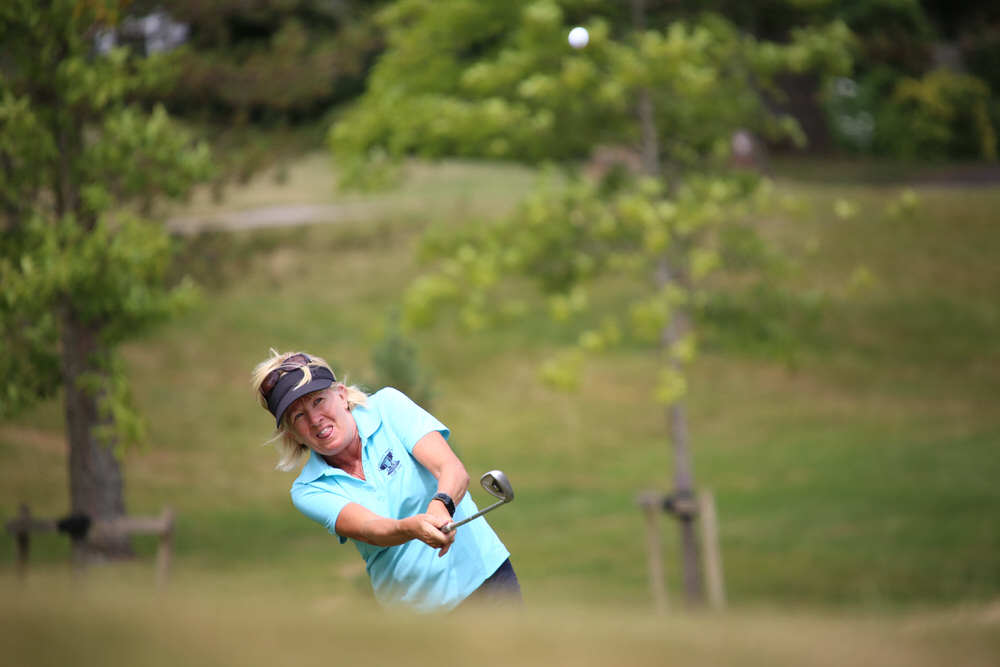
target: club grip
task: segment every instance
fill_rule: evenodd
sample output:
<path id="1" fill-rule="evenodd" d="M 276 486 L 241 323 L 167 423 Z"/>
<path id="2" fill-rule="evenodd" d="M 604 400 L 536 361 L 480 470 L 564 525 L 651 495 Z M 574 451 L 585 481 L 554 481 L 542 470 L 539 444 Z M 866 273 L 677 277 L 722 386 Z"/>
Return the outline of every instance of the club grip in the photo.
<path id="1" fill-rule="evenodd" d="M 451 522 L 447 524 L 441 529 L 443 533 L 447 534 L 456 528 L 482 516 L 494 509 L 506 503 L 508 500 L 502 500 L 486 508 L 479 511 L 472 515 L 457 522 Z"/>

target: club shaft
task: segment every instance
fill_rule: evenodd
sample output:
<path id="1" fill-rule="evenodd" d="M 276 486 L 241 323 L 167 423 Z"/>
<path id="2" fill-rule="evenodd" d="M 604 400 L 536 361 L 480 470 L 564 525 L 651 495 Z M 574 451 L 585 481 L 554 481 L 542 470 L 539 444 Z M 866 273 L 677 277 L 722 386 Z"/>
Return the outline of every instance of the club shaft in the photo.
<path id="1" fill-rule="evenodd" d="M 457 522 L 453 522 L 446 525 L 442 530 L 442 532 L 446 533 L 450 532 L 456 528 L 465 524 L 504 504 L 508 501 L 505 500 L 500 500 L 500 501 L 492 505 L 481 510 L 476 513 Z"/>

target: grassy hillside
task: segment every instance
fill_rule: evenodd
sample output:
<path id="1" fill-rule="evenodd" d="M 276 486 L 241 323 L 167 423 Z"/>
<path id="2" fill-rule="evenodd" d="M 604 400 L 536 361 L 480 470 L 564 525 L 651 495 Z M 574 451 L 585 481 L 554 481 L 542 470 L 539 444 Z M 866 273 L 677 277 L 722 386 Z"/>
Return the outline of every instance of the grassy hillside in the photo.
<path id="1" fill-rule="evenodd" d="M 811 207 L 806 217 L 775 215 L 761 222 L 765 235 L 805 257 L 776 287 L 797 291 L 822 289 L 826 296 L 812 318 L 801 322 L 778 302 L 739 301 L 721 315 L 695 368 L 689 405 L 696 479 L 716 492 L 729 600 L 737 610 L 772 604 L 864 610 L 993 601 L 1000 595 L 1000 484 L 1000 420 L 996 397 L 1000 395 L 1000 230 L 998 189 L 920 186 L 916 211 L 892 218 L 884 211 L 901 196 L 902 186 L 820 185 L 781 178 L 778 187 Z M 327 358 L 350 381 L 368 382 L 373 375 L 371 350 L 380 338 L 387 311 L 420 269 L 413 254 L 420 232 L 432 221 L 475 226 L 484 215 L 501 214 L 531 186 L 534 173 L 484 165 L 451 164 L 419 171 L 389 202 L 353 194 L 357 217 L 299 227 L 215 234 L 187 240 L 186 266 L 207 284 L 201 307 L 125 349 L 137 401 L 149 418 L 149 445 L 127 454 L 127 504 L 131 513 L 157 513 L 167 503 L 179 512 L 177 587 L 190 592 L 210 581 L 221 591 L 275 590 L 278 607 L 300 595 L 333 612 L 368 596 L 362 563 L 350 546 L 341 546 L 289 506 L 287 490 L 293 476 L 273 472 L 274 452 L 260 445 L 269 437 L 269 419 L 249 394 L 249 371 L 271 348 L 308 350 Z M 453 442 L 473 476 L 495 467 L 508 472 L 518 499 L 489 519 L 511 550 L 529 603 L 540 607 L 609 604 L 638 613 L 650 606 L 642 521 L 634 500 L 640 489 L 670 489 L 672 472 L 663 411 L 648 399 L 655 371 L 642 351 L 621 350 L 591 364 L 578 395 L 553 394 L 537 382 L 536 363 L 552 350 L 547 323 L 529 318 L 515 329 L 468 335 L 447 323 L 418 335 L 423 362 L 437 378 L 434 411 L 453 431 Z M 51 402 L 0 426 L 0 514 L 8 518 L 24 500 L 39 514 L 60 515 L 68 507 L 60 406 Z M 323 160 L 311 159 L 278 187 L 264 176 L 220 205 L 198 197 L 184 216 L 297 202 L 337 204 Z M 59 537 L 38 538 L 32 557 L 53 577 L 63 570 L 67 549 Z M 664 519 L 670 593 L 677 598 L 678 554 L 673 525 Z M 12 540 L 0 537 L 0 579 L 12 577 Z M 191 601 L 175 601 L 169 621 L 184 629 Z M 842 197 L 854 202 L 855 214 L 845 219 L 832 213 Z M 642 623 L 634 632 L 638 643 L 653 645 Z M 774 317 L 766 328 L 754 323 L 761 309 Z M 210 604 L 230 605 L 208 592 Z M 138 541 L 146 555 L 155 545 Z M 794 356 L 782 353 L 794 339 Z"/>

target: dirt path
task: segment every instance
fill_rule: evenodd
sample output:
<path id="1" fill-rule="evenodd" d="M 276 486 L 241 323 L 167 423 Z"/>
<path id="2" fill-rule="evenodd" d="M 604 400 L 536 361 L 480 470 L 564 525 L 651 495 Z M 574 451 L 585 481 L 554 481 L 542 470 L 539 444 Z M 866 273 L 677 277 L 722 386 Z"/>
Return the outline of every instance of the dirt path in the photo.
<path id="1" fill-rule="evenodd" d="M 345 221 L 370 219 L 385 210 L 385 206 L 374 202 L 360 202 L 345 204 L 288 204 L 268 206 L 250 209 L 222 211 L 200 215 L 187 215 L 170 218 L 167 222 L 168 229 L 183 234 L 192 234 L 206 229 L 219 230 L 230 230 L 272 227 L 282 227 L 318 223 L 336 223 Z"/>
<path id="2" fill-rule="evenodd" d="M 430 206 L 438 211 L 492 217 L 502 214 L 518 199 L 491 187 L 482 188 L 470 183 L 428 196 L 421 187 L 409 192 L 396 191 L 389 196 L 342 202 L 316 202 L 317 189 L 325 191 L 333 177 L 327 175 L 325 156 L 321 159 L 305 160 L 293 175 L 291 187 L 302 187 L 303 200 L 313 199 L 312 203 L 288 201 L 286 194 L 276 195 L 282 203 L 270 203 L 238 209 L 212 208 L 200 213 L 187 213 L 170 217 L 166 223 L 169 230 L 182 234 L 192 234 L 207 230 L 237 230 L 294 226 L 299 225 L 368 221 L 390 214 L 427 210 Z M 877 186 L 901 185 L 942 187 L 955 186 L 976 186 L 995 187 L 1000 184 L 1000 165 L 989 164 L 928 166 L 898 174 L 884 169 L 832 162 L 834 169 L 816 173 L 829 182 L 866 183 Z M 276 187 L 264 179 L 242 187 L 233 193 L 232 200 L 239 201 L 242 193 L 251 193 L 249 199 L 259 201 Z M 438 181 L 454 180 L 470 169 L 467 165 L 438 167 Z M 421 186 L 435 184 L 433 172 L 427 173 Z M 526 181 L 516 183 L 516 191 L 523 194 L 527 190 Z M 810 173 L 806 171 L 803 182 L 811 182 Z"/>

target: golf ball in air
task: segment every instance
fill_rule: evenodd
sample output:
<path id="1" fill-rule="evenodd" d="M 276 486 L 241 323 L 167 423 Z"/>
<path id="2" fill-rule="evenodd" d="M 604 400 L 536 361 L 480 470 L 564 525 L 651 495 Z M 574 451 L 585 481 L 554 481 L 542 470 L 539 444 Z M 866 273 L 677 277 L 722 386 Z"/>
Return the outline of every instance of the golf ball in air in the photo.
<path id="1" fill-rule="evenodd" d="M 585 27 L 576 26 L 570 31 L 568 37 L 569 44 L 574 48 L 579 49 L 585 47 L 589 40 L 589 34 Z"/>

